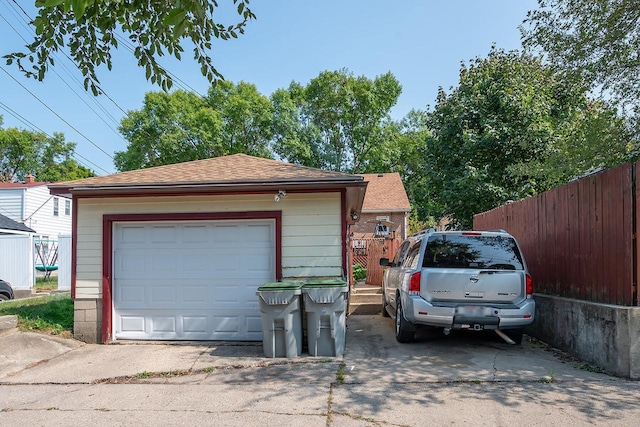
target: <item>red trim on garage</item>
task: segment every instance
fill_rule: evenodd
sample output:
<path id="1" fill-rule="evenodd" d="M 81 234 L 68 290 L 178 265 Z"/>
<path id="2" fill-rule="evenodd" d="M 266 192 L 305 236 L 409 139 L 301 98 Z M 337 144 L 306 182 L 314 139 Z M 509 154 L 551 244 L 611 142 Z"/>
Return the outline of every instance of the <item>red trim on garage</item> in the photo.
<path id="1" fill-rule="evenodd" d="M 343 276 L 348 282 L 349 273 L 347 267 L 347 252 L 349 248 L 348 246 L 347 233 L 347 220 L 348 216 L 346 200 L 346 189 L 341 189 L 341 228 L 342 250 L 342 266 Z"/>
<path id="2" fill-rule="evenodd" d="M 77 248 L 77 241 L 78 219 L 78 205 L 77 207 L 78 198 L 72 195 L 72 221 L 71 244 L 71 298 L 75 300 L 76 292 L 76 284 Z"/>
<path id="3" fill-rule="evenodd" d="M 145 190 L 126 192 L 100 190 L 100 192 L 92 194 L 91 193 L 85 194 L 85 192 L 79 193 L 74 193 L 77 197 L 88 198 L 107 198 L 152 197 L 165 197 L 188 196 L 209 196 L 232 195 L 274 195 L 278 192 L 278 188 L 285 189 L 288 194 L 319 193 L 336 193 L 345 190 L 341 187 L 330 187 L 310 190 L 305 188 L 303 189 L 290 189 L 285 183 L 273 189 L 267 190 L 261 189 L 241 191 L 216 191 L 212 190 L 196 191 L 185 191 L 184 189 L 172 191 L 160 191 L 152 192 Z M 54 194 L 60 194 L 65 195 L 69 193 L 65 192 L 56 192 L 50 191 Z"/>
<path id="4" fill-rule="evenodd" d="M 111 340 L 112 336 L 112 285 L 111 281 L 112 267 L 112 256 L 113 250 L 112 246 L 113 222 L 115 220 L 109 218 L 117 217 L 119 215 L 103 215 L 103 231 L 102 240 L 103 254 L 102 258 L 103 262 L 102 285 L 102 316 L 101 325 L 102 333 L 101 342 L 105 343 Z"/>
<path id="5" fill-rule="evenodd" d="M 276 257 L 275 274 L 278 281 L 282 279 L 282 211 L 250 211 L 248 212 L 218 212 L 184 213 L 148 214 L 116 214 L 103 216 L 103 240 L 102 244 L 103 250 L 102 305 L 102 344 L 113 340 L 112 319 L 112 291 L 113 287 L 112 280 L 113 222 L 127 222 L 186 221 L 236 220 L 267 219 L 275 219 L 275 245 Z"/>

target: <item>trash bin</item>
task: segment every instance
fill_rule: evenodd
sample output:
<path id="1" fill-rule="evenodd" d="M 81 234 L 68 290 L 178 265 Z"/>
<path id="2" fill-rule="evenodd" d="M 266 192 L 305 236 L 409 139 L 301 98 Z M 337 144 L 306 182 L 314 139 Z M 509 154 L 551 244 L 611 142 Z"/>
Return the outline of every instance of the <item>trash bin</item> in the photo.
<path id="1" fill-rule="evenodd" d="M 302 284 L 294 282 L 272 282 L 259 287 L 256 293 L 259 297 L 262 321 L 263 343 L 263 350 L 266 357 L 285 357 L 290 358 L 299 356 L 302 352 L 302 332 L 301 291 Z"/>
<path id="2" fill-rule="evenodd" d="M 308 350 L 311 356 L 342 356 L 345 345 L 347 299 L 348 288 L 347 282 L 337 279 L 329 280 L 311 280 L 305 283 L 302 289 L 304 297 L 304 307 L 306 315 Z"/>

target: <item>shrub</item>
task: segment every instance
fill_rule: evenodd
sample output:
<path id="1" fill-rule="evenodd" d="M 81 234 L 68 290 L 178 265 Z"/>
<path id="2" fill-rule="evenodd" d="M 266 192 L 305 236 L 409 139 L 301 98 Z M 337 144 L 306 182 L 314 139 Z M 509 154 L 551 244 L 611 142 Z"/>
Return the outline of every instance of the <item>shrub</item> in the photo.
<path id="1" fill-rule="evenodd" d="M 361 280 L 365 278 L 366 276 L 366 269 L 362 268 L 362 266 L 361 265 L 357 263 L 353 265 L 353 270 L 354 280 Z"/>

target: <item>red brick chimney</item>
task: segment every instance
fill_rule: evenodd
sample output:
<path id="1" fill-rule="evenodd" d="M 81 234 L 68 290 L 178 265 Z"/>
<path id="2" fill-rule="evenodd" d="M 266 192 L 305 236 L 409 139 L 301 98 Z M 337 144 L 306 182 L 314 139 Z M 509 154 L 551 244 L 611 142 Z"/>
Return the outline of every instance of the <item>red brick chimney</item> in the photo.
<path id="1" fill-rule="evenodd" d="M 25 176 L 25 183 L 34 183 L 35 181 L 35 179 L 31 173 L 30 173 Z"/>

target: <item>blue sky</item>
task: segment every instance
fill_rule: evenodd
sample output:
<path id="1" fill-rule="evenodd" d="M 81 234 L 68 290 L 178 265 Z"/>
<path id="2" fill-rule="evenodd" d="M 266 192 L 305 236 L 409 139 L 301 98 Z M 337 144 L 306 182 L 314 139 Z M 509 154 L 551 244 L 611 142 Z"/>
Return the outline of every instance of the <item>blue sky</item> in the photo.
<path id="1" fill-rule="evenodd" d="M 400 119 L 412 109 L 425 109 L 434 103 L 438 88 L 457 86 L 460 64 L 488 53 L 492 45 L 508 50 L 520 48 L 519 26 L 529 10 L 536 8 L 536 0 L 465 0 L 392 2 L 376 0 L 326 0 L 314 2 L 274 0 L 253 0 L 250 5 L 257 17 L 238 40 L 214 42 L 212 57 L 218 69 L 227 80 L 252 82 L 264 96 L 268 96 L 277 89 L 287 87 L 293 80 L 305 85 L 322 71 L 346 68 L 355 74 L 371 78 L 389 71 L 402 83 L 403 91 L 392 113 L 393 118 Z M 0 113 L 3 117 L 3 126 L 48 132 L 63 132 L 67 141 L 77 142 L 77 160 L 100 175 L 115 172 L 111 155 L 126 149 L 127 143 L 117 132 L 118 124 L 127 111 L 140 109 L 146 92 L 161 90 L 144 80 L 144 70 L 137 68 L 135 61 L 123 52 L 117 52 L 112 71 L 100 70 L 99 76 L 105 91 L 114 102 L 104 97 L 95 98 L 83 90 L 81 74 L 62 56 L 42 83 L 26 79 L 13 68 L 0 61 Z M 9 0 L 0 2 L 0 55 L 20 50 L 25 43 L 22 38 L 32 41 L 23 13 Z M 193 61 L 162 60 L 163 64 L 187 86 L 205 95 L 209 85 Z M 32 2 L 17 1 L 32 18 L 35 14 Z M 189 57 L 190 47 L 185 45 L 185 58 Z M 231 0 L 218 0 L 222 4 L 231 4 Z M 221 12 L 223 19 L 229 8 Z"/>

